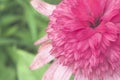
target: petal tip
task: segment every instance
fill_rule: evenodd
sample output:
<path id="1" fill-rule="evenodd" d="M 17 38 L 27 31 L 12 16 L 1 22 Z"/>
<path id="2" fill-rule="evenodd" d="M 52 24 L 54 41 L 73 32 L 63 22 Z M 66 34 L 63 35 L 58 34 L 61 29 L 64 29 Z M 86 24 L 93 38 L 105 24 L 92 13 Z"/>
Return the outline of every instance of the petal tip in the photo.
<path id="1" fill-rule="evenodd" d="M 31 2 L 31 4 L 35 9 L 36 10 L 40 13 L 46 16 L 47 16 L 51 15 L 53 11 L 56 7 L 55 5 L 52 5 L 45 2 L 41 0 L 31 0 L 30 4 Z"/>
<path id="2" fill-rule="evenodd" d="M 29 70 L 34 70 L 33 66 L 31 64 L 29 67 Z"/>

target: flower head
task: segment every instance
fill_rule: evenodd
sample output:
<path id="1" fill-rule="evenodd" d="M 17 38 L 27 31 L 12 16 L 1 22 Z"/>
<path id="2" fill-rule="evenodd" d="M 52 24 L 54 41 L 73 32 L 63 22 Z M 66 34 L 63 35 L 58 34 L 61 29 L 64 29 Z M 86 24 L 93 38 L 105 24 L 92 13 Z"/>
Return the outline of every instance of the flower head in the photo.
<path id="1" fill-rule="evenodd" d="M 75 75 L 74 80 L 119 80 L 120 78 L 120 0 L 64 0 L 56 6 L 57 5 L 51 5 L 42 1 L 34 0 L 32 0 L 32 4 L 34 8 L 41 13 L 46 15 L 49 16 L 50 20 L 49 25 L 47 29 L 48 37 L 49 38 L 45 37 L 38 41 L 37 44 L 42 44 L 37 57 L 35 59 L 31 67 L 33 69 L 40 67 L 54 59 L 55 59 L 54 62 L 47 72 L 43 78 L 43 80 L 68 80 L 73 73 L 74 77 Z"/>

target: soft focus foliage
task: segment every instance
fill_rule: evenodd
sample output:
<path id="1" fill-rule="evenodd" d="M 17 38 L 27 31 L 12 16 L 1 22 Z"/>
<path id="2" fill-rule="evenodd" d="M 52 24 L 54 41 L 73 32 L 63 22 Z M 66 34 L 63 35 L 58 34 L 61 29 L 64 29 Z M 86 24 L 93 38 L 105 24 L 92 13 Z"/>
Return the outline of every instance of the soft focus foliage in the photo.
<path id="1" fill-rule="evenodd" d="M 29 70 L 29 66 L 32 61 L 34 57 L 37 52 L 37 49 L 33 44 L 35 41 L 45 34 L 45 29 L 47 26 L 49 20 L 48 19 L 48 18 L 42 15 L 41 15 L 34 10 L 30 4 L 30 1 L 28 0 L 0 0 L 0 80 L 40 80 L 40 79 L 48 65 L 47 65 L 41 69 L 34 71 Z M 47 2 L 55 4 L 57 3 L 61 0 L 46 0 Z"/>

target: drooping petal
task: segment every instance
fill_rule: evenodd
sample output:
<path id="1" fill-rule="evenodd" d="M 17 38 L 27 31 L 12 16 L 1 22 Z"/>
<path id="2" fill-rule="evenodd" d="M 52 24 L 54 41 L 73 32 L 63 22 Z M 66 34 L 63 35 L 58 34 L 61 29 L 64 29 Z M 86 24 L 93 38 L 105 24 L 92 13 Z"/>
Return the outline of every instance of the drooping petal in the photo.
<path id="1" fill-rule="evenodd" d="M 57 62 L 55 61 L 50 67 L 47 71 L 43 77 L 43 79 L 41 80 L 69 80 L 69 78 L 70 78 L 72 74 L 71 69 L 65 66 L 63 66 Z"/>
<path id="2" fill-rule="evenodd" d="M 49 54 L 51 53 L 49 53 L 52 48 L 51 44 L 47 44 L 40 47 L 42 48 L 39 49 L 39 53 L 38 53 L 30 67 L 30 69 L 34 70 L 35 69 L 39 69 L 37 68 L 41 67 L 49 62 L 55 58 Z"/>
<path id="3" fill-rule="evenodd" d="M 48 41 L 48 38 L 46 34 L 45 36 L 39 39 L 39 40 L 34 43 L 34 45 L 38 45 L 44 43 Z"/>
<path id="4" fill-rule="evenodd" d="M 56 7 L 55 5 L 52 5 L 45 2 L 41 0 L 32 0 L 31 3 L 34 8 L 40 13 L 47 16 L 51 15 L 53 11 Z"/>

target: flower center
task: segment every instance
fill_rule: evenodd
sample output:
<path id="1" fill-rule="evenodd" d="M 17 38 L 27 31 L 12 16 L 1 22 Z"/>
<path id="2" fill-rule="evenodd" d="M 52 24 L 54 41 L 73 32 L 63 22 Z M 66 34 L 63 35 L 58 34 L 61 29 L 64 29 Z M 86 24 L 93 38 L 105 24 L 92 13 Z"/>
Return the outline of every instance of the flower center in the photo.
<path id="1" fill-rule="evenodd" d="M 95 19 L 94 23 L 91 23 L 90 21 L 90 27 L 94 29 L 95 28 L 101 23 L 101 22 L 100 18 L 96 18 L 98 19 Z"/>

